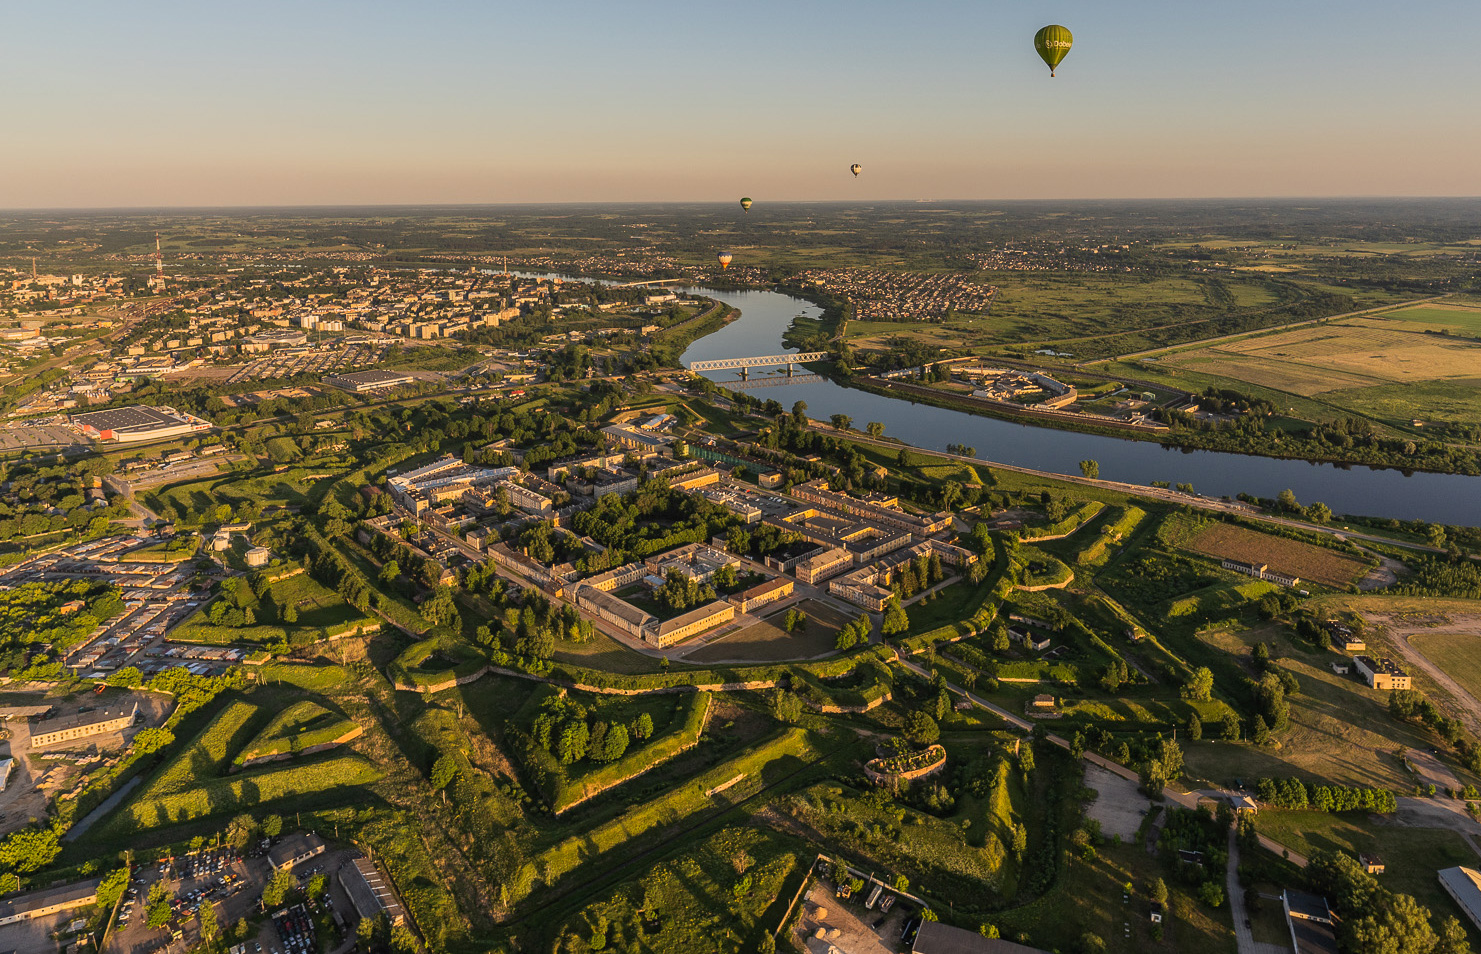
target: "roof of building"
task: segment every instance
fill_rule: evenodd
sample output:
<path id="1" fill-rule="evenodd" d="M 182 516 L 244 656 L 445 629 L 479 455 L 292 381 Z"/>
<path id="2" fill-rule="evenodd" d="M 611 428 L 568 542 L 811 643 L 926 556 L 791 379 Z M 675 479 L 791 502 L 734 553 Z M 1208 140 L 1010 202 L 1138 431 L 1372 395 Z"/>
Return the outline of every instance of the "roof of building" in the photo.
<path id="1" fill-rule="evenodd" d="M 1330 907 L 1324 897 L 1309 893 L 1291 889 L 1286 889 L 1284 893 L 1285 905 L 1292 915 L 1298 918 L 1331 921 Z"/>
<path id="2" fill-rule="evenodd" d="M 310 856 L 325 850 L 326 845 L 321 837 L 313 833 L 296 832 L 285 836 L 269 851 L 269 861 L 274 869 L 290 866 L 306 856 Z"/>
<path id="3" fill-rule="evenodd" d="M 1044 954 L 1043 950 L 1000 939 L 986 938 L 979 933 L 949 926 L 938 922 L 926 921 L 921 924 L 912 948 L 913 954 Z"/>
<path id="4" fill-rule="evenodd" d="M 1437 872 L 1440 882 L 1462 907 L 1473 923 L 1481 927 L 1481 873 L 1474 869 L 1465 867 L 1452 867 Z"/>
<path id="5" fill-rule="evenodd" d="M 654 619 L 651 614 L 609 593 L 588 585 L 582 585 L 578 597 L 599 606 L 606 611 L 631 624 L 641 627 Z"/>
<path id="6" fill-rule="evenodd" d="M 6 920 L 35 911 L 53 907 L 59 904 L 73 906 L 88 903 L 96 896 L 102 878 L 96 878 L 86 881 L 39 890 L 8 899 L 0 903 L 0 920 Z"/>
<path id="7" fill-rule="evenodd" d="M 1395 676 L 1406 676 L 1408 672 L 1388 658 L 1377 660 L 1367 655 L 1359 655 L 1354 658 L 1359 663 L 1374 673 L 1384 673 Z"/>
<path id="8" fill-rule="evenodd" d="M 73 416 L 73 422 L 91 427 L 98 431 L 144 431 L 177 426 L 188 423 L 184 418 L 166 409 L 140 405 L 82 413 Z"/>
<path id="9" fill-rule="evenodd" d="M 1339 954 L 1333 926 L 1322 922 L 1304 919 L 1288 919 L 1294 940 L 1296 954 Z"/>
<path id="10" fill-rule="evenodd" d="M 733 618 L 734 608 L 728 601 L 718 600 L 684 613 L 661 624 L 658 628 L 658 632 L 661 636 L 721 614 L 728 614 Z"/>
<path id="11" fill-rule="evenodd" d="M 68 729 L 109 722 L 123 718 L 132 718 L 138 712 L 138 704 L 134 702 L 133 706 L 111 707 L 84 712 L 74 713 L 39 722 L 33 728 L 32 737 Z"/>
<path id="12" fill-rule="evenodd" d="M 751 600 L 775 591 L 791 588 L 793 585 L 792 581 L 781 577 L 777 577 L 765 582 L 748 588 L 739 594 L 740 598 L 744 600 Z"/>
<path id="13" fill-rule="evenodd" d="M 393 923 L 402 919 L 405 913 L 393 887 L 374 862 L 365 858 L 356 858 L 342 873 L 341 879 L 347 890 L 356 909 L 362 916 L 373 917 L 383 911 Z"/>

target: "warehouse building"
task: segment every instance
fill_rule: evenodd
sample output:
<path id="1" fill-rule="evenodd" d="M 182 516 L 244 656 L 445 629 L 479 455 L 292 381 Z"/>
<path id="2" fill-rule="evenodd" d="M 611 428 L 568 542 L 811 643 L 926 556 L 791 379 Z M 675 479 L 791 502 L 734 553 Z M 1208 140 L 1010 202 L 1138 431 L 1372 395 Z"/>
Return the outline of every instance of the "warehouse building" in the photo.
<path id="1" fill-rule="evenodd" d="M 71 421 L 84 435 L 100 441 L 115 441 L 123 443 L 160 440 L 208 430 L 212 426 L 209 422 L 166 406 L 153 407 L 141 405 L 83 413 L 71 416 Z"/>
<path id="2" fill-rule="evenodd" d="M 357 858 L 341 867 L 338 873 L 340 881 L 361 919 L 374 919 L 384 914 L 392 926 L 403 923 L 406 918 L 405 910 L 389 878 L 385 876 L 374 862 L 365 858 Z"/>
<path id="3" fill-rule="evenodd" d="M 130 707 L 122 709 L 111 708 L 69 715 L 37 723 L 30 739 L 33 749 L 123 730 L 135 723 L 138 712 L 138 703 L 133 703 Z"/>
<path id="4" fill-rule="evenodd" d="M 415 379 L 411 375 L 385 370 L 369 370 L 326 375 L 321 379 L 325 384 L 355 393 L 361 393 L 397 387 L 412 383 Z"/>
<path id="5" fill-rule="evenodd" d="M 0 902 L 0 925 L 6 925 L 84 907 L 95 902 L 101 879 L 95 879 L 28 893 Z"/>

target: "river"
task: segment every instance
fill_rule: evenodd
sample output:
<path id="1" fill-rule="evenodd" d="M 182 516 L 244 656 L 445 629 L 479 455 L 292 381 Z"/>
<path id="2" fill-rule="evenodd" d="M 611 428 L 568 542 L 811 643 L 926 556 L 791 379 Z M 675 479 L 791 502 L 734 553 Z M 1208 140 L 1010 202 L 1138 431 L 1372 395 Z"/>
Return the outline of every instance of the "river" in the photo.
<path id="1" fill-rule="evenodd" d="M 1303 505 L 1321 501 L 1338 514 L 1364 515 L 1470 526 L 1481 526 L 1481 478 L 1312 462 L 1178 448 L 1157 443 L 1048 428 L 925 405 L 845 387 L 827 380 L 750 390 L 751 396 L 780 401 L 789 410 L 797 400 L 805 401 L 810 418 L 826 421 L 836 412 L 850 416 L 856 429 L 874 421 L 885 424 L 885 435 L 922 448 L 945 451 L 949 443 L 972 447 L 985 463 L 999 462 L 1053 473 L 1079 475 L 1079 461 L 1093 458 L 1103 479 L 1146 485 L 1155 480 L 1191 484 L 1197 493 L 1217 497 L 1246 493 L 1270 499 L 1289 488 Z M 788 353 L 781 339 L 798 314 L 817 319 L 821 310 L 809 302 L 772 291 L 727 291 L 698 287 L 689 290 L 738 308 L 741 318 L 693 343 L 682 356 L 682 362 Z M 737 382 L 739 372 L 727 369 L 705 375 L 720 384 Z"/>
<path id="2" fill-rule="evenodd" d="M 1329 464 L 1177 448 L 1156 443 L 1041 427 L 925 405 L 848 388 L 827 380 L 751 390 L 751 396 L 776 399 L 789 409 L 796 400 L 805 401 L 809 417 L 825 421 L 836 412 L 849 415 L 857 429 L 874 420 L 885 424 L 885 435 L 919 447 L 944 451 L 949 443 L 973 447 L 980 458 L 1055 473 L 1078 475 L 1080 460 L 1097 460 L 1101 478 L 1145 485 L 1155 480 L 1192 484 L 1196 492 L 1214 497 L 1246 493 L 1273 499 L 1282 489 L 1291 489 L 1303 504 L 1321 501 L 1337 512 L 1463 525 L 1481 525 L 1481 478 Z M 787 353 L 781 338 L 797 314 L 817 318 L 818 307 L 793 297 L 769 291 L 722 291 L 701 288 L 693 290 L 739 309 L 742 316 L 719 331 L 699 339 L 682 355 L 685 361 Z M 737 381 L 737 371 L 716 371 L 706 375 L 719 383 Z"/>

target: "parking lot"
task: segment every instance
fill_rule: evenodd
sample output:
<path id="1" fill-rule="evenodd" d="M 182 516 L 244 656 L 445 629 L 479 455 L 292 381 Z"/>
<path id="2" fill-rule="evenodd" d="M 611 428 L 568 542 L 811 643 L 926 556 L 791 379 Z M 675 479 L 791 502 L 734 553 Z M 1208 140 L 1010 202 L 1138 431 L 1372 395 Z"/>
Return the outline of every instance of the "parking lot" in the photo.
<path id="1" fill-rule="evenodd" d="M 199 942 L 197 911 L 202 903 L 215 903 L 218 922 L 230 946 L 242 942 L 250 954 L 304 954 L 333 949 L 336 939 L 331 931 L 328 937 L 321 937 L 309 905 L 301 901 L 267 912 L 261 911 L 261 893 L 273 874 L 265 851 L 260 847 L 244 856 L 229 849 L 206 850 L 177 860 L 172 864 L 157 863 L 139 866 L 105 950 L 108 954 L 180 954 Z M 292 869 L 299 888 L 304 889 L 315 874 L 325 875 L 327 886 L 322 909 L 327 918 L 338 909 L 352 928 L 357 919 L 352 906 L 335 876 L 337 869 L 354 854 L 352 850 L 331 850 Z M 145 909 L 150 887 L 162 878 L 172 894 L 175 917 L 170 924 L 181 932 L 175 939 L 170 928 L 158 929 L 147 927 Z M 256 929 L 244 940 L 237 937 L 234 928 L 242 918 L 258 921 Z"/>
<path id="2" fill-rule="evenodd" d="M 0 452 L 34 448 L 60 448 L 72 446 L 85 448 L 91 445 L 76 429 L 64 424 L 12 422 L 0 427 Z"/>

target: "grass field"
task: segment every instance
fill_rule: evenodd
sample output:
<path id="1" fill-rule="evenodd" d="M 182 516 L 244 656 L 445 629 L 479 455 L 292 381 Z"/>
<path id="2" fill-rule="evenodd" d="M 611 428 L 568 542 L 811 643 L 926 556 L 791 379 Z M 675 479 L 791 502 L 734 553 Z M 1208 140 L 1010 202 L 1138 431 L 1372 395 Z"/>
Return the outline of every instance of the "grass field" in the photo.
<path id="1" fill-rule="evenodd" d="M 357 724 L 309 700 L 302 700 L 279 712 L 265 728 L 236 754 L 233 764 L 239 766 L 250 760 L 298 752 L 306 748 L 329 743 L 353 731 Z"/>
<path id="2" fill-rule="evenodd" d="M 1358 559 L 1325 548 L 1224 523 L 1211 523 L 1195 535 L 1185 545 L 1186 549 L 1217 559 L 1230 558 L 1248 563 L 1267 564 L 1274 570 L 1333 588 L 1344 588 L 1367 571 L 1367 567 Z"/>
<path id="3" fill-rule="evenodd" d="M 1169 913 L 1163 924 L 1164 938 L 1159 944 L 1150 935 L 1144 894 L 1124 901 L 1124 885 L 1129 882 L 1141 891 L 1154 879 L 1167 876 L 1162 866 L 1139 845 L 1101 846 L 1094 861 L 1067 861 L 1066 870 L 1047 895 L 1028 905 L 1011 910 L 994 919 L 1004 938 L 1016 938 L 1022 930 L 1036 947 L 1062 951 L 1079 950 L 1079 936 L 1088 931 L 1104 939 L 1107 951 L 1117 954 L 1145 954 L 1149 952 L 1198 952 L 1202 954 L 1235 954 L 1237 949 L 1227 906 L 1213 911 L 1195 901 L 1188 887 L 1168 877 Z"/>
<path id="4" fill-rule="evenodd" d="M 1361 414 L 1367 415 L 1397 426 L 1404 426 L 1417 417 L 1423 421 L 1475 425 L 1481 418 L 1481 376 L 1437 381 L 1392 384 L 1348 390 L 1331 391 L 1323 395 L 1324 399 Z"/>
<path id="5" fill-rule="evenodd" d="M 1327 664 L 1337 656 L 1326 652 L 1311 652 L 1287 639 L 1284 628 L 1271 624 L 1250 630 L 1222 629 L 1199 637 L 1219 650 L 1247 657 L 1248 649 L 1257 641 L 1266 642 L 1281 666 L 1296 675 L 1301 691 L 1289 697 L 1291 728 L 1276 734 L 1276 745 L 1261 747 L 1245 744 L 1231 745 L 1206 741 L 1186 745 L 1188 777 L 1225 785 L 1236 778 L 1250 779 L 1294 775 L 1305 780 L 1350 785 L 1382 786 L 1397 791 L 1411 791 L 1414 781 L 1397 757 L 1401 747 L 1422 748 L 1434 744 L 1430 736 L 1414 725 L 1397 723 L 1387 713 L 1387 693 L 1370 689 L 1351 677 L 1334 674 Z"/>
<path id="6" fill-rule="evenodd" d="M 295 645 L 316 641 L 324 630 L 336 632 L 350 625 L 362 622 L 378 623 L 377 619 L 362 613 L 345 602 L 339 595 L 316 582 L 306 572 L 272 584 L 269 595 L 276 606 L 292 605 L 298 613 L 297 621 L 291 624 L 262 621 L 276 618 L 271 611 L 265 609 L 260 601 L 253 599 L 251 606 L 259 622 L 253 626 L 231 627 L 211 624 L 208 614 L 209 605 L 202 607 L 171 633 L 171 638 L 186 642 L 219 643 L 245 642 L 266 643 L 282 638 Z"/>
<path id="7" fill-rule="evenodd" d="M 728 661 L 765 662 L 811 658 L 831 651 L 835 648 L 836 633 L 851 620 L 827 605 L 811 600 L 804 600 L 795 605 L 808 618 L 804 628 L 789 634 L 780 626 L 786 610 L 775 611 L 756 623 L 709 643 L 685 656 L 686 662 L 707 663 Z"/>
<path id="8" fill-rule="evenodd" d="M 1481 637 L 1471 634 L 1450 634 L 1438 632 L 1416 634 L 1409 637 L 1409 642 L 1446 674 L 1475 696 L 1481 699 Z"/>
<path id="9" fill-rule="evenodd" d="M 1465 334 L 1481 336 L 1481 308 L 1473 305 L 1457 305 L 1453 303 L 1434 303 L 1385 313 L 1384 317 L 1391 320 L 1414 323 L 1433 328 L 1446 328 Z"/>
<path id="10" fill-rule="evenodd" d="M 594 630 L 592 640 L 579 644 L 564 640 L 558 641 L 552 658 L 578 666 L 628 675 L 661 672 L 661 666 L 659 660 L 630 649 L 598 630 Z"/>
<path id="11" fill-rule="evenodd" d="M 619 886 L 566 921 L 560 929 L 561 951 L 590 950 L 589 940 L 599 935 L 604 949 L 659 954 L 700 954 L 760 950 L 761 938 L 778 925 L 801 878 L 797 871 L 812 859 L 797 842 L 768 829 L 731 827 L 690 845 L 666 863 Z M 630 913 L 648 903 L 656 916 L 646 926 L 632 918 Z M 736 870 L 734 859 L 750 858 L 743 881 Z"/>

